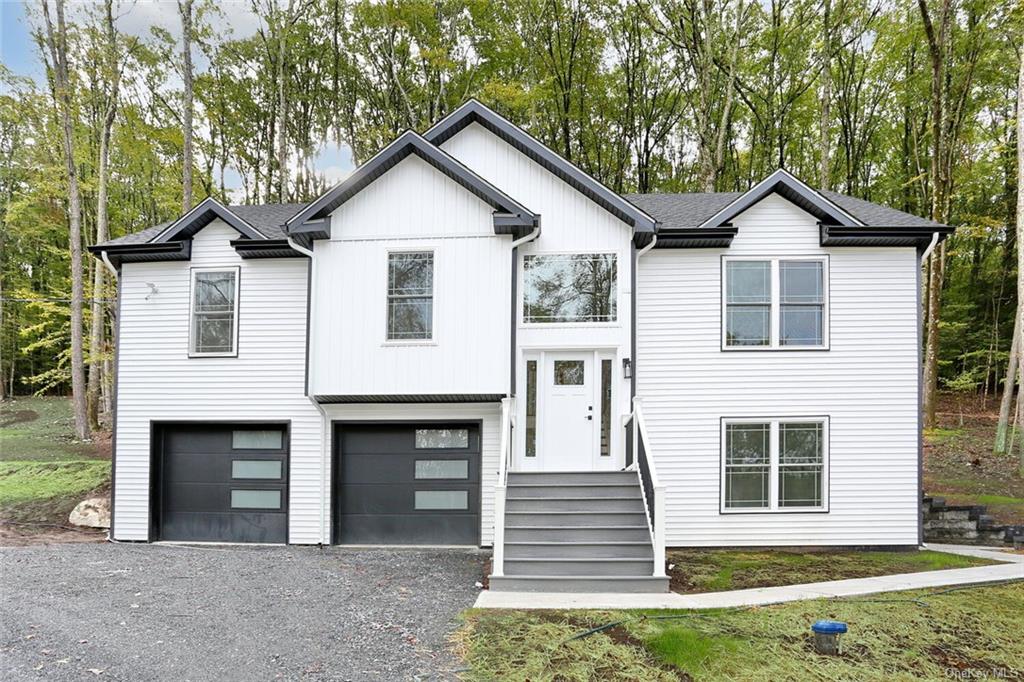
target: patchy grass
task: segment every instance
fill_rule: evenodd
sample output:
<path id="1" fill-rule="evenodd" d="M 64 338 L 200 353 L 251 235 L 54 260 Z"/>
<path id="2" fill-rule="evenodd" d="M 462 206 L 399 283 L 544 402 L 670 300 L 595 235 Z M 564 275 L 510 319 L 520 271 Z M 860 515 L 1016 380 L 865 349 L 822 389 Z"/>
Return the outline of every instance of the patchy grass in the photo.
<path id="1" fill-rule="evenodd" d="M 994 456 L 993 451 L 998 412 L 998 397 L 983 404 L 978 396 L 962 396 L 942 395 L 939 402 L 938 428 L 926 431 L 924 482 L 926 494 L 945 498 L 950 504 L 985 505 L 992 516 L 999 522 L 1009 524 L 1024 524 L 1024 477 L 1021 473 L 1019 452 L 1006 456 Z"/>
<path id="2" fill-rule="evenodd" d="M 674 567 L 669 571 L 672 591 L 683 593 L 698 593 L 775 586 L 956 568 L 961 568 L 996 563 L 987 560 L 932 551 L 824 551 L 806 552 L 783 550 L 750 551 L 746 550 L 673 550 L 668 553 L 668 563 Z"/>
<path id="3" fill-rule="evenodd" d="M 100 434 L 91 442 L 79 442 L 74 435 L 72 408 L 69 399 L 57 397 L 29 397 L 3 401 L 0 405 L 0 461 L 22 461 L 26 460 L 59 461 L 109 457 L 105 447 L 106 441 L 105 434 Z"/>
<path id="4" fill-rule="evenodd" d="M 25 535 L 52 533 L 49 526 L 66 524 L 68 515 L 76 504 L 93 492 L 100 493 L 109 487 L 110 465 L 106 434 L 98 434 L 92 443 L 75 440 L 70 400 L 63 398 L 40 398 L 21 398 L 0 403 L 0 522 L 5 522 L 0 530 L 0 539 L 7 541 L 16 536 L 19 541 Z"/>
<path id="5" fill-rule="evenodd" d="M 585 611 L 557 612 L 472 610 L 465 613 L 463 626 L 455 639 L 468 667 L 466 680 L 555 680 L 802 680 L 806 679 L 899 680 L 962 678 L 1014 678 L 1024 675 L 1024 640 L 1019 636 L 1024 624 L 1024 583 L 956 589 L 940 594 L 920 591 L 836 600 L 818 600 L 744 610 L 704 611 Z M 834 618 L 848 623 L 851 631 L 843 639 L 843 655 L 835 657 L 816 654 L 809 627 L 819 618 Z M 611 622 L 618 625 L 582 639 L 570 640 L 576 634 Z"/>

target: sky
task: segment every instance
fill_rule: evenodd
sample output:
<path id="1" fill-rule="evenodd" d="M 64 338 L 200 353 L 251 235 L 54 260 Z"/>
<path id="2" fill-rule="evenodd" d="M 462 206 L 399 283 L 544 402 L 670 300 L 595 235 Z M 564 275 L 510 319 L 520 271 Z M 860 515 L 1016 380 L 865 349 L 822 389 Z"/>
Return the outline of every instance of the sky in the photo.
<path id="1" fill-rule="evenodd" d="M 15 74 L 30 77 L 41 83 L 44 72 L 31 37 L 31 29 L 28 5 L 36 13 L 39 0 L 0 0 L 0 61 Z M 128 34 L 148 38 L 152 27 L 159 27 L 166 30 L 176 39 L 180 39 L 181 29 L 176 0 L 123 0 L 115 5 L 116 24 L 119 30 Z M 255 33 L 260 24 L 259 18 L 252 12 L 250 0 L 220 0 L 219 5 L 223 14 L 218 20 L 228 25 L 219 27 L 219 33 L 231 32 L 233 38 L 245 38 Z M 326 139 L 314 161 L 314 167 L 325 176 L 330 185 L 339 182 L 351 172 L 353 165 L 349 148 L 345 145 Z M 226 168 L 225 181 L 235 200 L 241 199 L 241 177 L 233 168 Z M 74 21 L 75 14 L 90 4 L 100 4 L 94 0 L 68 0 L 67 5 L 68 21 Z M 204 55 L 197 50 L 194 56 L 194 68 L 199 72 L 208 66 Z M 179 79 L 169 86 L 180 87 Z M 198 130 L 197 134 L 203 135 L 205 130 Z"/>

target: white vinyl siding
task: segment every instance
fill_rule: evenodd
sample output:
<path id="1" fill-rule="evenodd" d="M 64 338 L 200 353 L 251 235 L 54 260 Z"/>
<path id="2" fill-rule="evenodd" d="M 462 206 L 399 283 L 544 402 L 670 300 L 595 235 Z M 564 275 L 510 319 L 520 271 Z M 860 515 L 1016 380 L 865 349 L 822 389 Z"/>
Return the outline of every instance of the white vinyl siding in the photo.
<path id="1" fill-rule="evenodd" d="M 194 421 L 211 422 L 289 422 L 289 543 L 316 544 L 328 537 L 321 521 L 321 458 L 319 413 L 304 395 L 306 320 L 307 258 L 242 260 L 229 244 L 239 233 L 217 220 L 194 236 L 191 261 L 124 264 L 122 268 L 118 370 L 115 494 L 115 538 L 119 540 L 147 540 L 149 531 L 150 435 L 152 422 Z M 195 268 L 239 269 L 237 357 L 189 359 L 191 270 Z"/>
<path id="2" fill-rule="evenodd" d="M 642 257 L 638 273 L 637 394 L 642 397 L 659 477 L 667 487 L 667 541 L 670 546 L 791 545 L 911 545 L 917 542 L 918 510 L 918 402 L 917 255 L 914 248 L 820 248 L 817 220 L 774 194 L 757 203 L 734 220 L 739 232 L 730 249 L 654 249 Z M 720 508 L 721 418 L 756 421 L 767 416 L 778 419 L 808 415 L 829 415 L 828 513 L 722 514 Z M 829 255 L 830 351 L 721 352 L 721 260 L 724 255 L 761 258 Z"/>

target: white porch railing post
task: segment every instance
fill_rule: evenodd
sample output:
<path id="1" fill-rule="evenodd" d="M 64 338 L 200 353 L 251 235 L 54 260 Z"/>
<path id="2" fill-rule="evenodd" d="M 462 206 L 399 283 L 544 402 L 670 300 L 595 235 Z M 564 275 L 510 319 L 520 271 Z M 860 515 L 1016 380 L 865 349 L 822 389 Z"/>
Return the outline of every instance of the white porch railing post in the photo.
<path id="1" fill-rule="evenodd" d="M 494 507 L 494 528 L 493 543 L 492 576 L 503 577 L 504 534 L 505 508 L 508 469 L 511 452 L 511 423 L 513 398 L 507 397 L 501 400 L 501 417 L 500 426 L 501 430 L 498 478 L 495 488 Z"/>
<path id="2" fill-rule="evenodd" d="M 641 489 L 643 490 L 642 468 L 639 461 L 641 456 L 644 458 L 649 476 L 652 499 L 647 500 L 644 493 L 645 503 L 649 505 L 653 522 L 650 526 L 654 558 L 653 577 L 665 577 L 665 526 L 665 489 L 658 479 L 642 407 L 642 399 L 637 395 L 633 400 L 633 448 L 635 461 L 641 481 Z M 641 441 L 644 445 L 642 455 L 640 445 Z"/>

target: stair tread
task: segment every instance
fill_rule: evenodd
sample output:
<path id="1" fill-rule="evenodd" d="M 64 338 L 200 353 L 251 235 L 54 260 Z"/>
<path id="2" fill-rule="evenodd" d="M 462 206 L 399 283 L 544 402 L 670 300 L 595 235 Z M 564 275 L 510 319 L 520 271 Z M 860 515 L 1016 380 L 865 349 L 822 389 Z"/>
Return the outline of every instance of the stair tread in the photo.
<path id="1" fill-rule="evenodd" d="M 506 514 L 520 515 L 533 514 L 592 514 L 631 514 L 642 515 L 646 512 L 638 510 L 506 510 Z"/>
<path id="2" fill-rule="evenodd" d="M 541 501 L 545 502 L 554 501 L 581 501 L 579 500 L 594 501 L 627 500 L 637 500 L 642 499 L 639 494 L 635 496 L 570 496 L 548 497 L 539 497 L 529 496 L 510 498 L 505 498 L 508 500 L 534 501 Z"/>
<path id="3" fill-rule="evenodd" d="M 504 562 L 555 562 L 568 563 L 591 562 L 650 562 L 654 559 L 647 557 L 560 557 L 506 557 Z"/>
<path id="4" fill-rule="evenodd" d="M 576 526 L 566 525 L 562 526 L 556 525 L 526 525 L 522 526 L 506 527 L 506 530 L 522 530 L 526 529 L 535 530 L 606 530 L 629 529 L 648 529 L 648 526 L 644 524 L 637 524 L 633 525 L 596 525 Z"/>
<path id="5" fill-rule="evenodd" d="M 627 545 L 638 545 L 650 546 L 650 541 L 588 541 L 584 540 L 582 541 L 506 541 L 504 545 L 550 545 L 554 546 L 577 545 L 606 545 L 610 546 Z"/>
<path id="6" fill-rule="evenodd" d="M 490 576 L 491 579 L 537 580 L 550 580 L 563 581 L 572 580 L 576 581 L 583 580 L 599 580 L 622 581 L 645 580 L 667 580 L 667 577 L 652 576 L 648 575 L 630 576 L 613 576 L 573 575 L 545 575 L 523 574 L 525 575 L 501 576 Z"/>
<path id="7" fill-rule="evenodd" d="M 639 482 L 633 481 L 628 483 L 612 482 L 590 482 L 578 483 L 574 482 L 554 483 L 534 482 L 530 483 L 509 481 L 505 486 L 509 488 L 520 487 L 635 487 L 639 487 Z"/>

